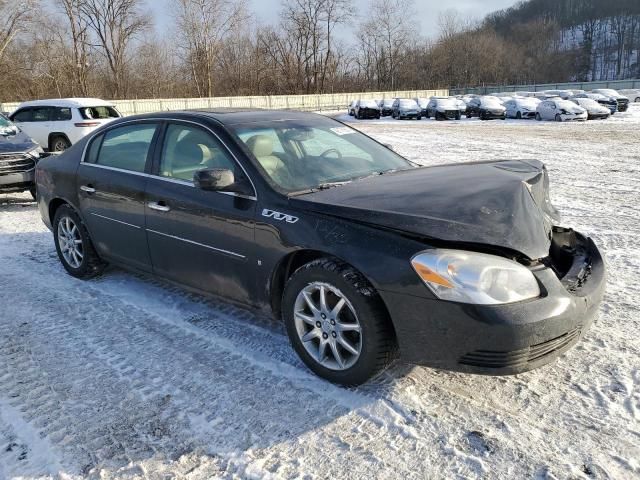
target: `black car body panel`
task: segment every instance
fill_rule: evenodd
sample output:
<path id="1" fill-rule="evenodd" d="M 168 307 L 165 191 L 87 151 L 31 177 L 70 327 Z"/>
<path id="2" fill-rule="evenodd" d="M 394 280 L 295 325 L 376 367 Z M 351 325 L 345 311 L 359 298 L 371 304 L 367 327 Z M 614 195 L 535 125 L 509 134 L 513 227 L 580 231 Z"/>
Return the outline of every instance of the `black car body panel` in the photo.
<path id="1" fill-rule="evenodd" d="M 358 270 L 379 293 L 390 315 L 402 356 L 413 363 L 476 373 L 517 373 L 547 362 L 566 349 L 585 332 L 601 298 L 605 282 L 604 264 L 593 241 L 553 226 L 559 217 L 549 200 L 547 173 L 538 161 L 489 162 L 413 169 L 366 178 L 320 192 L 291 196 L 280 192 L 267 180 L 242 142 L 233 134 L 233 124 L 308 120 L 312 114 L 262 111 L 193 111 L 150 114 L 116 120 L 77 143 L 55 160 L 43 159 L 37 167 L 38 204 L 44 223 L 51 228 L 53 211 L 63 202 L 72 206 L 84 221 L 100 255 L 121 266 L 151 272 L 201 292 L 217 295 L 278 316 L 284 281 L 301 260 L 328 256 L 338 258 Z M 439 300 L 411 268 L 410 259 L 421 251 L 442 246 L 489 253 L 517 260 L 532 270 L 541 287 L 540 298 L 492 307 Z M 167 123 L 191 122 L 209 130 L 223 142 L 251 181 L 254 195 L 238 195 L 204 191 L 184 182 L 168 181 L 157 176 L 158 160 Z M 87 144 L 106 131 L 124 124 L 146 121 L 161 123 L 143 174 L 128 174 L 81 164 Z M 171 206 L 171 212 L 158 213 L 150 204 Z M 97 190 L 92 194 L 81 189 L 88 185 Z M 334 121 L 318 117 L 319 123 Z"/>
<path id="2" fill-rule="evenodd" d="M 20 192 L 31 189 L 35 186 L 35 166 L 41 153 L 32 153 L 40 147 L 31 138 L 18 128 L 14 127 L 11 131 L 0 132 L 0 193 Z"/>
<path id="3" fill-rule="evenodd" d="M 500 247 L 524 254 L 531 260 L 548 256 L 551 239 L 552 221 L 558 219 L 556 211 L 549 201 L 547 174 L 541 163 L 536 161 L 501 161 L 420 168 L 373 177 L 338 188 L 315 193 L 291 200 L 293 205 L 304 205 L 305 209 L 418 235 L 422 237 L 444 241 L 474 243 Z"/>

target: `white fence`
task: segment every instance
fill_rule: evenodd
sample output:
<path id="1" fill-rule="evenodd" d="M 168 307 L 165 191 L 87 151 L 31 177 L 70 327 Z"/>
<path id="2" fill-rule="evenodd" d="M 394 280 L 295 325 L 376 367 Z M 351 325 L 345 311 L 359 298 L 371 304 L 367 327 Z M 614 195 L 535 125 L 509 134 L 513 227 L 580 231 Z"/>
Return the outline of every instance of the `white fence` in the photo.
<path id="1" fill-rule="evenodd" d="M 205 108 L 254 108 L 277 109 L 288 109 L 308 111 L 339 110 L 345 109 L 351 101 L 362 98 L 377 99 L 400 97 L 409 98 L 419 97 L 442 96 L 448 95 L 448 90 L 419 90 L 328 94 L 306 95 L 299 95 L 224 97 L 171 99 L 116 100 L 112 102 L 123 115 L 130 115 L 163 111 Z M 13 112 L 20 102 L 0 103 L 0 111 Z"/>

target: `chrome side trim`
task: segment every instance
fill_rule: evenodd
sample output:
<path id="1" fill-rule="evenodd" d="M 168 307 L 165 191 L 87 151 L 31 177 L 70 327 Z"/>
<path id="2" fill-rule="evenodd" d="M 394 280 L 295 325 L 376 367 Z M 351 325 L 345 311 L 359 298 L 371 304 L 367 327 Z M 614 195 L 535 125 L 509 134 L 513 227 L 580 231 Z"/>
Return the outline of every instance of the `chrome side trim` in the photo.
<path id="1" fill-rule="evenodd" d="M 154 233 L 163 236 L 195 245 L 210 249 L 214 251 L 232 256 L 243 259 L 247 258 L 245 256 L 237 253 L 222 249 L 190 240 L 180 237 L 164 233 L 151 229 L 147 229 L 147 232 Z"/>
<path id="2" fill-rule="evenodd" d="M 152 117 L 147 118 L 125 121 L 119 123 L 92 135 L 85 143 L 82 154 L 80 164 L 101 168 L 153 178 L 188 185 L 195 187 L 192 183 L 180 180 L 172 179 L 164 177 L 112 167 L 94 164 L 85 162 L 86 151 L 89 145 L 98 134 L 103 134 L 114 128 L 131 123 L 158 122 L 166 122 L 164 121 L 189 123 L 195 125 L 208 131 L 213 135 L 234 160 L 239 167 L 241 168 L 251 184 L 256 195 L 250 196 L 234 193 L 236 192 L 214 192 L 218 193 L 247 199 L 257 201 L 257 190 L 251 177 L 242 164 L 229 148 L 222 140 L 212 129 L 201 123 L 182 119 L 166 117 L 160 118 Z M 205 118 L 201 114 L 197 116 Z"/>
<path id="3" fill-rule="evenodd" d="M 137 229 L 141 229 L 142 227 L 135 225 L 122 221 L 105 216 L 95 213 L 92 212 L 91 215 L 107 220 L 121 224 Z"/>

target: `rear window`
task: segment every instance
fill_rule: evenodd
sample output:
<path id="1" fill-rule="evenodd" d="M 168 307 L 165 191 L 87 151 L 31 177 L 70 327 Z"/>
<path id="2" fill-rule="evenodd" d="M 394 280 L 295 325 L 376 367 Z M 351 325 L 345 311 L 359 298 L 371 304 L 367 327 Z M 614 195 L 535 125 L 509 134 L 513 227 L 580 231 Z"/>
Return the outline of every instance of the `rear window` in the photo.
<path id="1" fill-rule="evenodd" d="M 115 108 L 108 106 L 98 106 L 94 107 L 84 107 L 79 109 L 81 115 L 83 119 L 87 120 L 96 119 L 101 119 L 120 118 L 120 115 Z"/>
<path id="2" fill-rule="evenodd" d="M 150 123 L 137 124 L 118 127 L 108 131 L 103 135 L 103 139 L 97 154 L 93 152 L 93 145 L 99 142 L 94 141 L 90 152 L 87 159 L 90 163 L 93 160 L 96 164 L 104 166 L 137 172 L 144 172 L 148 154 L 156 129 L 157 125 Z"/>

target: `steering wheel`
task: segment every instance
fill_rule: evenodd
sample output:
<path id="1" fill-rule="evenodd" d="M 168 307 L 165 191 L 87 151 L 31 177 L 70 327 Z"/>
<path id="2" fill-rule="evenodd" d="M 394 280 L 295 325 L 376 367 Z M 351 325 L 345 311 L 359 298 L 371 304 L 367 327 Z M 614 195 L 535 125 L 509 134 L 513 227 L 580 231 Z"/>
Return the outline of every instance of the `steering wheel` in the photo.
<path id="1" fill-rule="evenodd" d="M 337 158 L 340 159 L 343 157 L 341 152 L 335 148 L 329 148 L 320 155 L 321 157 L 326 158 L 329 154 L 333 153 L 337 154 Z"/>

